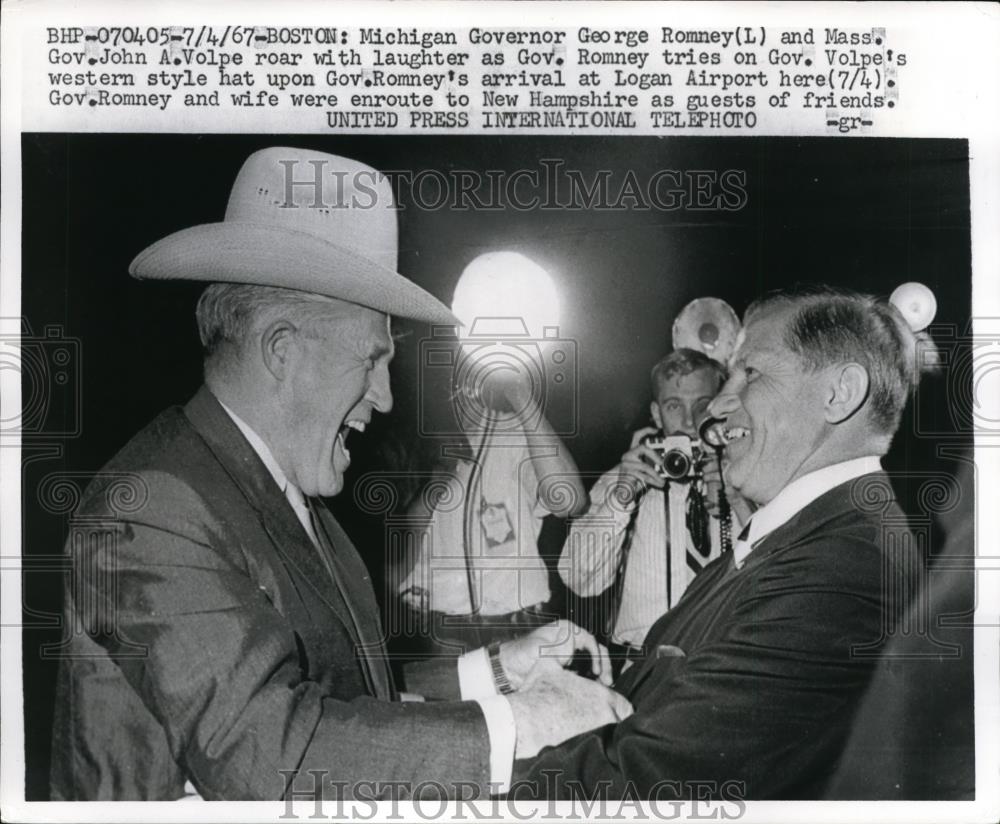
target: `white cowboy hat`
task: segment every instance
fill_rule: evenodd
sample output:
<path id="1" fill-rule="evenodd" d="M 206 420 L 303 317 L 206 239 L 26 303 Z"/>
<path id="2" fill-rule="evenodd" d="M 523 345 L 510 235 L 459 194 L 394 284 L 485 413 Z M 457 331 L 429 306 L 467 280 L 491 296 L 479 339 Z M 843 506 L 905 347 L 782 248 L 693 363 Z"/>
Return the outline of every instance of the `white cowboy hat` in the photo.
<path id="1" fill-rule="evenodd" d="M 458 324 L 446 305 L 397 272 L 397 223 L 390 182 L 373 168 L 344 157 L 299 149 L 275 147 L 255 152 L 244 163 L 233 186 L 223 222 L 200 225 L 178 231 L 149 246 L 132 261 L 128 272 L 137 279 L 174 279 L 255 284 L 299 290 L 341 299 L 397 316 L 443 324 Z"/>

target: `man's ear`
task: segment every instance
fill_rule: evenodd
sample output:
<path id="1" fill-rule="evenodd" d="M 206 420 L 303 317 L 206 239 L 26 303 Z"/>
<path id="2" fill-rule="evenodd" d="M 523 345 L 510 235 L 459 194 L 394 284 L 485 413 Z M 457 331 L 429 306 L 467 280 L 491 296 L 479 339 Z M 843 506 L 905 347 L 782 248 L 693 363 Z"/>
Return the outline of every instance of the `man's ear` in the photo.
<path id="1" fill-rule="evenodd" d="M 279 319 L 266 327 L 261 335 L 260 342 L 262 360 L 265 367 L 277 381 L 283 381 L 287 375 L 296 327 L 290 321 Z"/>
<path id="2" fill-rule="evenodd" d="M 654 424 L 658 429 L 663 430 L 663 424 L 659 406 L 655 401 L 651 401 L 650 408 L 651 414 Z"/>
<path id="3" fill-rule="evenodd" d="M 867 370 L 860 364 L 852 362 L 837 367 L 831 371 L 825 414 L 827 422 L 835 424 L 845 421 L 855 414 L 863 405 L 868 395 L 870 382 Z"/>

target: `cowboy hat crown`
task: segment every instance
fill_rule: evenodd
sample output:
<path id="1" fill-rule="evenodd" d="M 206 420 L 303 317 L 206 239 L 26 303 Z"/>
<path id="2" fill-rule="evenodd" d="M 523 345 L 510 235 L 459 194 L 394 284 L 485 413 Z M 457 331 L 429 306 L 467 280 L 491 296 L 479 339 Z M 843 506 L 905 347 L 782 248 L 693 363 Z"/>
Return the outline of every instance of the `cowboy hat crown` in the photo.
<path id="1" fill-rule="evenodd" d="M 233 186 L 223 222 L 195 226 L 174 233 L 145 248 L 130 264 L 129 273 L 139 279 L 173 279 L 254 284 L 305 291 L 355 303 L 392 315 L 443 324 L 458 323 L 446 306 L 416 284 L 397 273 L 397 223 L 391 187 L 387 178 L 363 163 L 335 155 L 293 148 L 274 147 L 255 152 L 245 161 Z"/>

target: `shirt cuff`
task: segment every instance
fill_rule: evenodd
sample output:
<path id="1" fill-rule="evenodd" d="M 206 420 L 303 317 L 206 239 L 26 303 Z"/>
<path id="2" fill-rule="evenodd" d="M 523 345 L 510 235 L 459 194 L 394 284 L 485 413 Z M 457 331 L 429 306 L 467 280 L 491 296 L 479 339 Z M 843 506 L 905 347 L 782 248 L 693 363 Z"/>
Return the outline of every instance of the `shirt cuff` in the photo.
<path id="1" fill-rule="evenodd" d="M 486 648 L 482 647 L 465 654 L 458 658 L 457 670 L 461 700 L 472 700 L 496 696 L 497 692 Z"/>
<path id="2" fill-rule="evenodd" d="M 503 795 L 509 791 L 513 768 L 516 740 L 516 730 L 513 712 L 506 697 L 501 695 L 496 695 L 476 700 L 482 710 L 487 728 L 490 746 L 490 792 L 494 795 Z"/>

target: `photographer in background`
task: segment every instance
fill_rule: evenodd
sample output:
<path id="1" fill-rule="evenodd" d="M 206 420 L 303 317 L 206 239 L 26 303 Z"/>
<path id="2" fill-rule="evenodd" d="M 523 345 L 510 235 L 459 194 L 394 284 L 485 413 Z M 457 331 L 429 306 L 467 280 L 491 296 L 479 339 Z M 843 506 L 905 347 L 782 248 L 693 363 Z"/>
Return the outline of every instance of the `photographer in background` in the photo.
<path id="1" fill-rule="evenodd" d="M 587 500 L 575 462 L 542 413 L 527 374 L 509 366 L 482 369 L 480 385 L 456 387 L 480 414 L 459 414 L 468 444 L 441 464 L 433 484 L 411 505 L 409 514 L 420 534 L 416 562 L 398 588 L 404 611 L 409 611 L 409 623 L 420 628 L 413 653 L 457 654 L 519 636 L 558 617 L 547 605 L 551 597 L 546 566 L 536 544 L 546 515 L 568 518 L 583 511 Z M 565 635 L 567 621 L 549 625 L 552 632 Z"/>
<path id="2" fill-rule="evenodd" d="M 559 573 L 566 585 L 581 597 L 597 596 L 614 586 L 605 629 L 611 641 L 626 648 L 626 654 L 637 651 L 653 622 L 671 607 L 670 562 L 680 563 L 681 551 L 671 551 L 666 479 L 658 470 L 664 459 L 647 441 L 658 433 L 669 435 L 681 434 L 696 442 L 699 424 L 706 418 L 708 406 L 726 379 L 725 367 L 697 350 L 680 348 L 661 359 L 651 370 L 652 401 L 649 409 L 655 426 L 637 430 L 619 464 L 601 477 L 591 490 L 589 512 L 572 523 L 559 563 Z M 683 560 L 689 579 L 722 553 L 719 461 L 709 451 L 700 463 L 700 479 L 682 482 L 688 486 L 687 539 Z M 727 486 L 726 497 L 732 509 L 733 525 L 737 532 L 749 516 L 749 507 L 736 492 Z"/>

